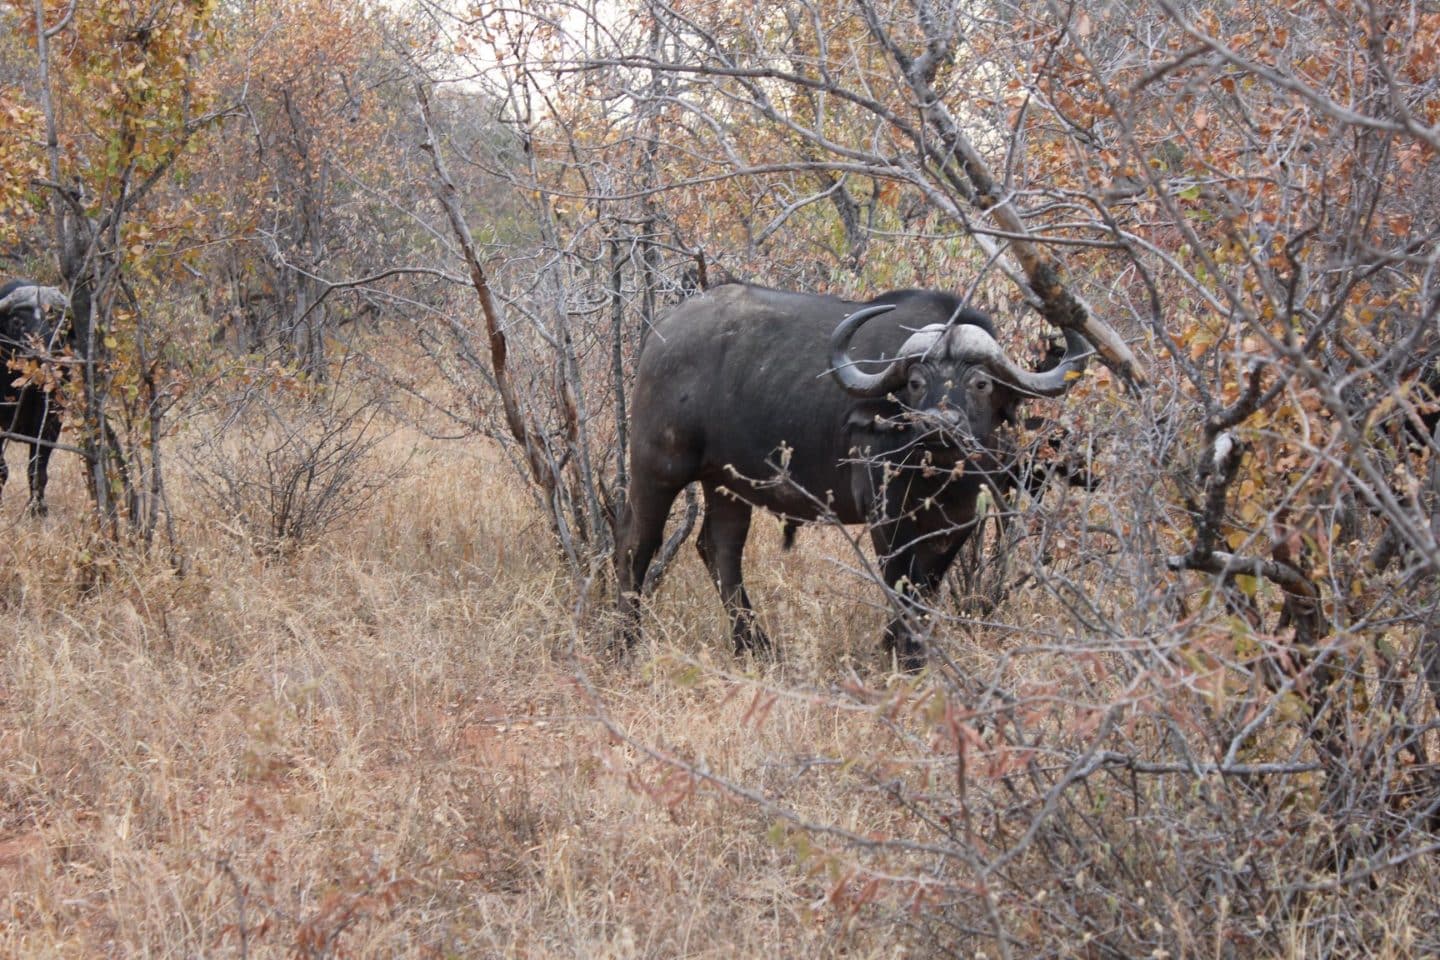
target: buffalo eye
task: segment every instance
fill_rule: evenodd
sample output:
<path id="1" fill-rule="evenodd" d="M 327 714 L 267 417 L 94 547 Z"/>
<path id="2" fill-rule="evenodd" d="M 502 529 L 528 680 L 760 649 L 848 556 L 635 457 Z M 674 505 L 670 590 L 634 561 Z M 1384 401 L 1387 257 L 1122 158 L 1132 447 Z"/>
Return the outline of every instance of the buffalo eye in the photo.
<path id="1" fill-rule="evenodd" d="M 917 366 L 912 368 L 909 374 L 908 386 L 913 395 L 919 396 L 923 396 L 928 388 L 928 381 L 924 371 L 921 367 Z"/>
<path id="2" fill-rule="evenodd" d="M 983 375 L 978 375 L 972 383 L 972 387 L 975 392 L 982 395 L 990 393 L 993 388 L 993 382 L 990 377 Z"/>

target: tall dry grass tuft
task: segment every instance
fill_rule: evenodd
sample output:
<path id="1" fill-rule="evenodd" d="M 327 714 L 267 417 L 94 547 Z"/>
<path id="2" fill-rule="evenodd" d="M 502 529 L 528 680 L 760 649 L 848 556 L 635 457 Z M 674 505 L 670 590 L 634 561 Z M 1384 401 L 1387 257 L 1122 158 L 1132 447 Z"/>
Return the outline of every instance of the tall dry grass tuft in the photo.
<path id="1" fill-rule="evenodd" d="M 260 552 L 201 510 L 201 491 L 181 475 L 171 485 L 185 564 L 107 549 L 85 537 L 87 504 L 72 463 L 59 463 L 49 519 L 22 519 L 19 500 L 6 500 L 0 563 L 0 956 L 343 956 L 650 957 L 1122 954 L 1124 943 L 1172 956 L 1312 955 L 1337 949 L 1393 957 L 1422 955 L 1432 944 L 1440 877 L 1422 856 L 1349 880 L 1325 869 L 1325 852 L 1355 831 L 1319 807 L 1318 778 L 1263 779 L 1136 771 L 1095 761 L 1113 745 L 1162 762 L 1196 733 L 1190 705 L 1224 705 L 1206 672 L 1136 668 L 1138 663 L 1185 663 L 1204 636 L 1159 630 L 1070 635 L 1075 583 L 1114 625 L 1163 618 L 1171 598 L 1141 593 L 1145 551 L 1094 563 L 1025 555 L 1086 532 L 1066 493 L 1031 507 L 1039 535 L 1018 540 L 1017 566 L 1049 576 L 1011 593 L 989 619 L 945 622 L 945 669 L 921 678 L 892 673 L 877 644 L 887 613 L 842 530 L 803 529 L 798 550 L 781 551 L 779 526 L 758 516 L 748 557 L 750 589 L 781 652 L 773 662 L 734 658 L 721 605 L 689 544 L 647 607 L 643 645 L 623 664 L 612 660 L 608 588 L 575 580 L 509 465 L 483 443 L 436 444 L 402 428 L 373 450 L 377 467 L 406 464 L 384 493 L 313 541 L 280 553 Z M 1303 740 L 1281 732 L 1256 743 L 1255 758 L 1305 758 Z"/>
<path id="2" fill-rule="evenodd" d="M 72 462 L 59 461 L 48 520 L 18 519 L 20 502 L 7 498 L 0 561 L 0 849 L 0 956 L 574 956 L 893 955 L 903 934 L 891 923 L 873 927 L 830 903 L 834 879 L 777 838 L 766 812 L 678 779 L 601 729 L 572 675 L 575 587 L 551 552 L 545 526 L 496 456 L 479 445 L 429 445 L 401 431 L 376 453 L 408 468 L 382 495 L 317 542 L 282 556 L 260 556 L 219 526 L 194 520 L 196 489 L 179 476 L 172 483 L 186 573 L 161 560 L 105 551 L 84 537 L 86 503 Z M 737 663 L 718 645 L 725 632 L 713 594 L 689 548 L 667 580 L 643 654 L 619 668 L 604 658 L 605 617 L 585 615 L 579 653 L 614 717 L 722 770 L 775 783 L 813 816 L 868 830 L 867 811 L 817 780 L 774 765 L 775 756 L 852 747 L 863 726 L 831 705 L 799 696 L 756 711 L 748 683 L 807 681 L 844 672 L 853 657 L 869 661 L 880 616 L 858 609 L 827 561 L 778 551 L 778 535 L 764 534 L 757 554 L 775 573 L 755 579 L 789 644 L 779 665 Z M 696 683 L 691 663 L 713 670 Z"/>

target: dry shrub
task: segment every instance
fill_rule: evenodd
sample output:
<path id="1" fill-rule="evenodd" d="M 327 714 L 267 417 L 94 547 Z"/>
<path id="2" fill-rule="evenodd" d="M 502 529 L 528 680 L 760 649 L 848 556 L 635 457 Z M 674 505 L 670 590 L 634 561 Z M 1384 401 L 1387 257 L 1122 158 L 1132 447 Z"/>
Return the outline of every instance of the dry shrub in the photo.
<path id="1" fill-rule="evenodd" d="M 347 517 L 364 509 L 403 469 L 403 461 L 382 466 L 373 454 L 390 430 L 385 401 L 362 380 L 346 379 L 330 383 L 312 383 L 275 366 L 261 376 L 241 378 L 242 386 L 212 399 L 215 427 L 183 455 L 209 511 L 263 552 L 272 554 L 317 540 Z"/>

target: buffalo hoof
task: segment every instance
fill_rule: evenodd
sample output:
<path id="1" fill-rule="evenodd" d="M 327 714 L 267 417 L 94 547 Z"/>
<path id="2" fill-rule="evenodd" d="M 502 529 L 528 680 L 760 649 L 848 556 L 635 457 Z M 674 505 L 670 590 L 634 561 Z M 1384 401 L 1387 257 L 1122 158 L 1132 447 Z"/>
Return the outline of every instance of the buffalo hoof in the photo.
<path id="1" fill-rule="evenodd" d="M 623 661 L 630 657 L 637 645 L 640 635 L 639 629 L 634 626 L 618 627 L 612 634 L 606 646 L 606 654 L 616 661 Z"/>
<path id="2" fill-rule="evenodd" d="M 747 625 L 736 624 L 733 630 L 732 637 L 737 655 L 742 655 L 747 653 L 767 657 L 773 655 L 774 649 L 773 643 L 764 630 L 752 623 Z"/>
<path id="3" fill-rule="evenodd" d="M 922 671 L 927 665 L 928 659 L 924 650 L 920 645 L 915 645 L 911 648 L 900 652 L 898 658 L 899 667 L 904 672 L 913 674 Z"/>
<path id="4" fill-rule="evenodd" d="M 906 631 L 898 630 L 893 623 L 886 633 L 883 645 L 885 653 L 894 655 L 896 664 L 901 671 L 908 673 L 917 673 L 924 669 L 928 661 L 925 645 Z"/>

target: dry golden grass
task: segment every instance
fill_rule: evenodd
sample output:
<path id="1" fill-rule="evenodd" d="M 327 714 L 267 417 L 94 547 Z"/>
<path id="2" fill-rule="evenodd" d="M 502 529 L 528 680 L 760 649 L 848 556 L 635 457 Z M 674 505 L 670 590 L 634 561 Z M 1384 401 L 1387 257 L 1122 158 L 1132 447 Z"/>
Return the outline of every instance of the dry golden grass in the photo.
<path id="1" fill-rule="evenodd" d="M 569 652 L 576 627 L 574 586 L 550 552 L 544 526 L 509 470 L 478 445 L 422 446 L 393 490 L 322 543 L 268 562 L 239 542 L 172 477 L 187 572 L 179 577 L 163 562 L 109 556 L 86 542 L 85 502 L 72 460 L 58 460 L 48 520 L 21 519 L 22 484 L 7 490 L 0 568 L 0 956 L 631 956 L 894 955 L 905 949 L 891 926 L 867 926 L 826 898 L 836 882 L 774 840 L 767 814 L 712 791 L 697 791 L 606 734 L 575 682 Z M 738 777 L 766 780 L 772 756 L 837 752 L 860 724 L 828 705 L 786 698 L 757 717 L 751 692 L 719 679 L 672 683 L 674 655 L 737 671 L 757 669 L 729 658 L 720 606 L 689 547 L 662 589 L 644 653 L 626 666 L 590 661 L 604 650 L 604 619 L 586 617 L 579 647 L 617 723 Z M 781 556 L 775 531 L 766 530 L 758 552 L 777 572 L 756 578 L 761 601 L 790 646 L 782 664 L 763 667 L 773 679 L 841 675 L 852 656 L 879 666 L 873 644 L 882 616 L 857 605 L 834 566 L 811 549 Z M 812 777 L 799 781 L 786 799 L 804 814 L 865 832 L 867 811 Z M 400 434 L 391 453 L 421 442 Z"/>
<path id="2" fill-rule="evenodd" d="M 86 504 L 72 460 L 58 462 L 49 519 L 24 519 L 21 483 L 6 492 L 0 566 L 0 957 L 654 957 L 967 955 L 986 941 L 985 908 L 962 867 L 966 839 L 951 837 L 953 857 L 909 856 L 895 846 L 859 852 L 831 836 L 781 826 L 779 812 L 695 777 L 698 768 L 776 800 L 795 818 L 859 836 L 933 842 L 946 835 L 876 779 L 893 776 L 933 812 L 954 806 L 954 764 L 945 761 L 944 700 L 929 682 L 889 674 L 876 645 L 885 614 L 845 567 L 856 559 L 838 531 L 803 530 L 800 550 L 781 552 L 778 525 L 759 518 L 749 561 L 752 594 L 784 651 L 776 664 L 733 659 L 721 607 L 688 544 L 653 603 L 641 651 L 621 666 L 605 657 L 610 598 L 593 586 L 586 598 L 551 550 L 543 520 L 509 467 L 482 443 L 433 444 L 403 430 L 387 440 L 386 459 L 409 464 L 392 489 L 321 542 L 269 560 L 208 511 L 184 476 L 171 477 L 186 573 L 178 576 L 164 560 L 109 554 L 87 541 Z M 1190 815 L 1182 795 L 1174 812 L 1131 823 L 1129 800 L 1087 820 L 1106 841 L 1132 836 L 1149 857 L 1119 907 L 1079 892 L 1078 879 L 1038 853 L 1016 860 L 992 909 L 1020 957 L 1042 947 L 1059 955 L 1096 956 L 1059 902 L 1092 905 L 1103 923 L 1133 922 L 1186 956 L 1247 956 L 1245 944 L 1305 958 L 1330 941 L 1315 933 L 1357 909 L 1349 891 L 1311 899 L 1265 940 L 1263 917 L 1216 918 L 1212 902 L 1171 900 L 1134 913 L 1175 871 L 1162 826 Z M 955 639 L 950 653 L 969 671 L 1002 678 L 1007 689 L 1064 684 L 1083 702 L 1090 663 L 1044 647 L 1046 610 L 1031 599 L 1005 609 L 1013 630 Z M 1355 935 L 1378 956 L 1419 956 L 1438 880 L 1422 860 L 1401 884 L 1384 875 Z M 971 787 L 970 808 L 983 825 L 972 849 L 1001 851 L 1028 827 L 998 783 Z M 611 736 L 577 676 L 577 666 L 599 692 L 601 709 L 631 740 Z M 1039 721 L 1056 740 L 1082 708 Z M 654 761 L 648 747 L 693 764 L 689 771 Z"/>

